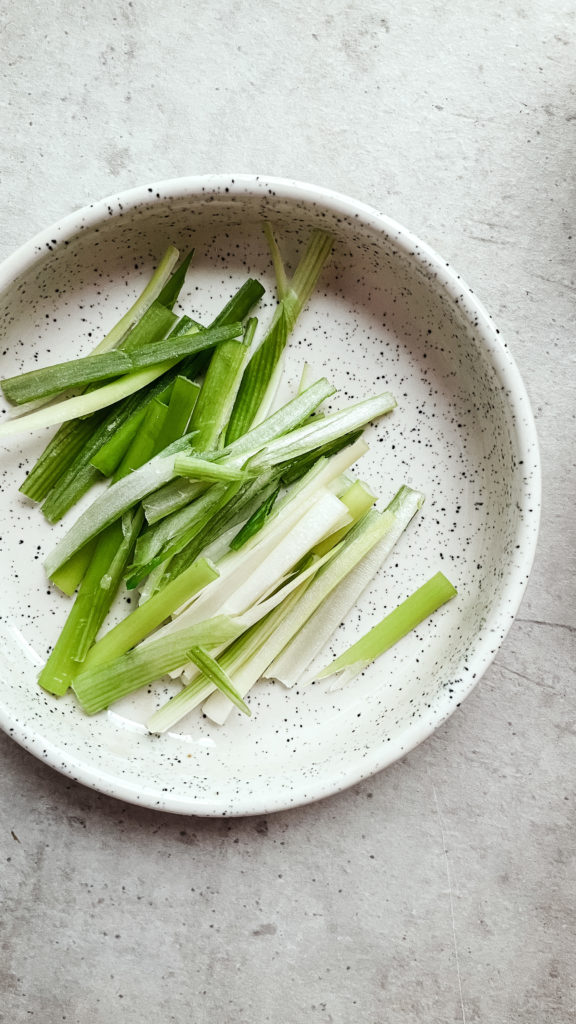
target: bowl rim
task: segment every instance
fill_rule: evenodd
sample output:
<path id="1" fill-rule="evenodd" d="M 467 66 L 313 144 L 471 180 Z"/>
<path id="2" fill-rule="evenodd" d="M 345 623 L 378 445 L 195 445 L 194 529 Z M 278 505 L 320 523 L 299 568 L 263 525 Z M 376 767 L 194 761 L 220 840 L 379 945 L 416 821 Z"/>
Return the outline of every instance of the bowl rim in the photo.
<path id="1" fill-rule="evenodd" d="M 468 670 L 456 704 L 441 691 L 435 696 L 435 711 L 386 744 L 372 747 L 367 755 L 333 771 L 328 787 L 324 777 L 303 781 L 300 792 L 265 793 L 259 798 L 251 794 L 232 806 L 226 798 L 212 795 L 210 799 L 161 792 L 146 784 L 139 786 L 137 780 L 129 783 L 66 753 L 58 744 L 26 729 L 21 720 L 0 704 L 0 727 L 21 746 L 62 774 L 101 792 L 136 805 L 175 813 L 217 817 L 269 813 L 289 809 L 339 792 L 380 771 L 407 754 L 439 728 L 470 694 L 494 659 L 517 614 L 532 567 L 537 547 L 541 505 L 541 465 L 537 432 L 528 394 L 514 358 L 487 310 L 455 269 L 432 247 L 407 228 L 369 204 L 329 188 L 289 178 L 256 174 L 219 173 L 171 178 L 114 193 L 70 213 L 34 235 L 0 263 L 0 291 L 5 289 L 53 250 L 76 235 L 81 228 L 92 228 L 144 205 L 172 199 L 227 193 L 231 199 L 245 195 L 264 196 L 272 191 L 276 197 L 321 207 L 358 221 L 388 239 L 392 239 L 400 252 L 422 268 L 430 280 L 464 309 L 469 324 L 474 313 L 474 329 L 506 391 L 506 401 L 513 414 L 517 454 L 524 464 L 521 512 L 516 528 L 516 562 L 511 566 L 497 606 L 492 609 L 467 661 Z"/>

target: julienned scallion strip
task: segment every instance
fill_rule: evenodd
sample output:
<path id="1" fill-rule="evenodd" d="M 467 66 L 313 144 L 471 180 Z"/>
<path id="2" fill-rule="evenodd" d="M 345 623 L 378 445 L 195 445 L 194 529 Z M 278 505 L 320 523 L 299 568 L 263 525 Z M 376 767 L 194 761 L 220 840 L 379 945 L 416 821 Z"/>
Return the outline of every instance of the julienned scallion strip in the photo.
<path id="1" fill-rule="evenodd" d="M 93 350 L 93 354 L 109 351 L 117 347 L 127 333 L 140 319 L 153 302 L 159 297 L 170 278 L 179 257 L 179 252 L 174 246 L 169 246 L 151 278 L 136 301 L 105 337 Z"/>
<path id="2" fill-rule="evenodd" d="M 189 648 L 186 658 L 198 668 L 209 682 L 214 684 L 223 695 L 249 717 L 251 716 L 251 711 L 233 685 L 231 680 L 222 667 L 206 650 L 199 646 Z"/>
<path id="3" fill-rule="evenodd" d="M 177 452 L 190 447 L 190 439 L 186 437 L 176 442 L 162 453 L 156 456 L 142 467 L 121 480 L 100 495 L 78 519 L 45 560 L 45 569 L 49 576 L 63 565 L 88 541 L 152 491 L 175 477 L 174 463 Z"/>
<path id="4" fill-rule="evenodd" d="M 92 355 L 111 350 L 122 343 L 157 299 L 166 307 L 171 306 L 178 296 L 192 253 L 184 260 L 181 268 L 172 274 L 172 270 L 178 258 L 178 251 L 170 245 L 150 280 L 134 304 L 101 342 L 92 351 Z M 48 494 L 53 481 L 51 470 L 56 465 L 59 474 L 68 468 L 90 433 L 90 424 L 85 420 L 63 423 L 29 473 L 20 490 L 34 501 L 42 501 Z"/>
<path id="5" fill-rule="evenodd" d="M 100 467 L 96 468 L 93 463 L 97 455 L 113 440 L 115 445 L 112 461 L 118 464 L 133 438 L 135 431 L 126 432 L 124 428 L 128 426 L 136 415 L 143 409 L 145 414 L 148 404 L 163 393 L 166 387 L 172 385 L 177 370 L 169 368 L 166 372 L 159 374 L 156 380 L 149 384 L 144 394 L 136 394 L 115 405 L 106 413 L 98 413 L 95 428 L 73 460 L 67 468 L 61 468 L 56 460 L 51 466 L 52 487 L 43 507 L 43 514 L 49 522 L 57 522 L 100 477 Z M 191 330 L 193 325 L 189 318 L 183 318 L 171 333 L 178 334 L 183 330 Z M 183 362 L 189 366 L 199 356 L 192 356 Z M 142 421 L 139 416 L 138 426 Z M 80 420 L 75 423 L 87 422 Z"/>
<path id="6" fill-rule="evenodd" d="M 82 481 L 85 490 L 98 479 L 98 475 L 85 468 L 96 450 L 93 438 L 100 437 L 100 446 L 110 435 L 115 436 L 121 424 L 131 417 L 132 411 L 139 405 L 141 392 L 114 404 L 111 410 L 98 410 L 88 416 L 63 422 L 45 449 L 20 489 L 33 500 L 41 501 L 49 495 L 58 507 L 59 501 L 57 495 L 50 494 L 53 488 L 62 493 L 72 479 L 77 485 L 79 464 L 83 466 Z M 154 303 L 123 342 L 123 346 L 127 346 L 129 340 L 137 334 L 143 343 L 152 343 L 161 339 L 172 329 L 173 333 L 182 333 L 195 327 L 194 322 L 185 317 L 174 327 L 175 315 L 165 308 Z M 97 433 L 102 423 L 108 432 L 103 434 Z M 147 386 L 147 392 L 154 389 L 154 384 Z M 112 416 L 113 425 L 108 420 Z"/>
<path id="7" fill-rule="evenodd" d="M 187 654 L 192 646 L 217 647 L 230 642 L 238 635 L 243 627 L 227 616 L 220 615 L 141 646 L 111 662 L 79 674 L 74 682 L 73 687 L 82 706 L 87 713 L 93 714 L 105 708 L 111 703 L 141 687 L 157 680 L 167 673 L 185 664 L 187 660 Z"/>
<path id="8" fill-rule="evenodd" d="M 457 594 L 456 589 L 440 571 L 411 595 L 366 634 L 316 675 L 316 679 L 322 679 L 345 670 L 349 670 L 349 678 L 353 678 L 373 661 L 395 644 Z"/>
<path id="9" fill-rule="evenodd" d="M 27 430 L 35 430 L 94 412 L 118 401 L 139 390 L 164 372 L 186 355 L 208 349 L 219 343 L 237 336 L 241 330 L 241 324 L 233 324 L 168 339 L 155 345 L 136 350 L 131 356 L 134 369 L 118 379 L 93 391 L 63 401 L 57 404 L 0 424 L 0 438 Z"/>
<path id="10" fill-rule="evenodd" d="M 201 351 L 223 342 L 229 342 L 241 333 L 241 323 L 236 323 L 168 338 L 151 345 L 144 345 L 131 352 L 117 351 L 95 355 L 73 360 L 28 372 L 1 382 L 2 389 L 9 400 L 15 403 L 22 403 L 53 394 L 61 393 L 74 387 L 126 374 L 168 361 L 177 361 L 194 352 Z"/>
<path id="11" fill-rule="evenodd" d="M 77 359 L 27 372 L 11 378 L 4 379 L 1 383 L 2 390 L 6 398 L 13 404 L 20 404 L 62 392 L 75 387 L 115 377 L 130 371 L 133 367 L 130 357 L 122 351 L 114 351 Z"/>
<path id="12" fill-rule="evenodd" d="M 324 377 L 308 388 L 306 392 L 290 401 L 264 422 L 229 446 L 222 452 L 217 453 L 219 458 L 222 454 L 244 456 L 243 462 L 250 454 L 263 449 L 269 441 L 296 428 L 299 424 L 306 420 L 318 405 L 334 394 L 336 390 Z M 152 524 L 188 504 L 197 494 L 197 484 L 180 479 L 153 494 L 144 503 L 147 521 Z"/>
<path id="13" fill-rule="evenodd" d="M 242 636 L 222 657 L 223 667 L 229 672 L 236 689 L 243 698 L 265 670 L 267 666 L 322 602 L 364 556 L 390 529 L 393 523 L 393 514 L 373 512 L 368 513 L 351 531 L 338 548 L 334 549 L 334 556 L 321 567 L 310 584 L 301 589 L 299 600 L 286 603 L 282 616 L 276 610 L 272 617 L 273 629 L 268 630 L 263 619 L 262 628 L 252 627 L 249 651 L 245 653 Z M 154 714 L 147 724 L 151 731 L 162 732 L 171 727 L 211 694 L 213 688 L 204 681 L 193 681 Z M 218 721 L 222 710 L 219 700 L 214 715 Z M 229 710 L 228 703 L 224 702 L 222 715 L 226 718 Z M 212 717 L 210 700 L 204 709 Z"/>
<path id="14" fill-rule="evenodd" d="M 85 661 L 83 670 L 89 670 L 119 657 L 138 644 L 163 623 L 172 614 L 185 603 L 189 601 L 200 591 L 220 576 L 217 568 L 206 559 L 198 559 L 188 570 L 164 588 L 161 595 L 155 595 L 120 622 L 101 638 L 89 651 Z"/>
<path id="15" fill-rule="evenodd" d="M 230 550 L 238 550 L 253 536 L 261 530 L 271 514 L 281 488 L 278 485 L 266 498 L 258 508 L 246 522 L 230 542 Z"/>
<path id="16" fill-rule="evenodd" d="M 191 429 L 195 431 L 195 446 L 198 451 L 206 451 L 217 446 L 222 432 L 226 427 L 242 377 L 257 324 L 257 320 L 253 318 L 248 321 L 241 341 L 233 340 L 223 343 L 213 353 L 200 395 L 192 416 Z"/>
<path id="17" fill-rule="evenodd" d="M 248 663 L 255 665 L 255 670 L 260 677 L 270 659 L 267 647 L 277 628 L 300 600 L 310 584 L 310 578 L 298 587 L 264 617 L 253 625 L 218 656 L 218 663 L 231 679 L 236 679 Z M 215 693 L 215 685 L 202 673 L 195 673 L 183 689 L 155 712 L 147 722 L 147 728 L 154 733 L 162 733 L 173 726 L 187 714 Z"/>
<path id="18" fill-rule="evenodd" d="M 313 232 L 292 279 L 288 283 L 276 245 L 272 250 L 280 294 L 280 302 L 265 338 L 249 362 L 242 379 L 226 432 L 226 443 L 230 444 L 250 429 L 257 415 L 276 365 L 286 345 L 289 334 L 310 297 L 323 267 L 332 249 L 333 238 L 325 232 L 318 230 Z"/>
<path id="19" fill-rule="evenodd" d="M 143 515 L 140 510 L 111 524 L 99 537 L 73 606 L 58 640 L 39 677 L 39 683 L 43 688 L 56 695 L 64 694 L 80 669 L 79 663 L 83 661 L 109 609 L 118 589 L 126 563 L 142 523 Z"/>
<path id="20" fill-rule="evenodd" d="M 297 684 L 304 685 L 314 679 L 306 671 L 310 665 L 344 620 L 390 554 L 424 502 L 424 495 L 404 485 L 388 505 L 385 511 L 393 515 L 394 519 L 390 529 L 347 576 L 344 582 L 338 585 L 267 668 L 266 677 L 276 679 L 288 687 Z"/>
<path id="21" fill-rule="evenodd" d="M 99 442 L 97 447 L 91 452 L 89 460 L 93 466 L 106 476 L 111 476 L 119 466 L 142 422 L 148 405 L 156 398 L 169 402 L 175 379 L 180 375 L 187 378 L 194 377 L 198 370 L 202 352 L 188 357 L 157 376 L 148 386 L 127 399 L 118 407 L 119 411 L 118 421 Z M 193 332 L 201 329 L 201 325 L 184 315 L 172 330 L 170 336 L 174 336 Z"/>
<path id="22" fill-rule="evenodd" d="M 20 486 L 19 491 L 34 501 L 41 502 L 46 498 L 54 484 L 69 467 L 91 436 L 106 413 L 98 412 L 89 418 L 78 420 L 72 420 L 62 424 L 59 429 Z"/>
<path id="23" fill-rule="evenodd" d="M 338 585 L 345 585 L 345 579 L 365 556 L 394 526 L 394 517 L 392 513 L 372 510 L 352 528 L 333 558 L 322 567 L 299 601 L 286 615 L 278 625 L 266 649 L 266 665 L 258 658 L 257 671 L 252 671 L 249 666 L 244 671 L 242 680 L 234 679 L 235 684 L 243 698 L 267 667 Z M 218 722 L 223 721 L 228 713 L 227 707 L 222 708 L 221 703 L 211 700 L 204 706 L 205 713 Z"/>

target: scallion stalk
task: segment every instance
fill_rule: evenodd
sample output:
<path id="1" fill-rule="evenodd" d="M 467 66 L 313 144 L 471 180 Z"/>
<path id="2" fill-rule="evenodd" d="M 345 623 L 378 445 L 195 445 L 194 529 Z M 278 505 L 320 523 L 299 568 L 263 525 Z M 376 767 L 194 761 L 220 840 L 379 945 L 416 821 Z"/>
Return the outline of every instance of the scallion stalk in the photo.
<path id="1" fill-rule="evenodd" d="M 230 444 L 249 430 L 257 415 L 275 367 L 285 347 L 289 334 L 302 310 L 308 301 L 324 264 L 330 253 L 333 241 L 331 236 L 321 231 L 314 231 L 291 281 L 287 283 L 284 271 L 280 272 L 281 295 L 279 304 L 268 333 L 246 367 L 227 429 L 226 443 Z M 276 246 L 273 250 L 273 258 L 278 277 L 280 263 L 278 251 Z M 269 237 L 272 229 L 268 229 Z"/>
<path id="2" fill-rule="evenodd" d="M 101 638 L 88 652 L 84 665 L 86 671 L 119 657 L 138 644 L 158 627 L 180 606 L 191 599 L 219 575 L 217 568 L 205 559 L 199 559 L 184 573 L 164 588 L 161 595 L 155 595 L 120 622 Z"/>
<path id="3" fill-rule="evenodd" d="M 357 675 L 373 661 L 405 636 L 457 594 L 456 589 L 440 571 L 411 595 L 360 639 L 316 675 L 319 680 L 347 669 L 347 681 Z"/>
<path id="4" fill-rule="evenodd" d="M 227 700 L 231 702 L 241 711 L 249 717 L 251 716 L 251 711 L 237 691 L 229 677 L 218 662 L 203 648 L 198 645 L 190 648 L 187 654 L 188 660 L 196 665 L 210 683 L 214 684 Z"/>
<path id="5" fill-rule="evenodd" d="M 136 648 L 111 662 L 80 673 L 74 681 L 73 688 L 84 710 L 89 714 L 94 714 L 132 692 L 159 679 L 170 671 L 186 663 L 188 650 L 193 646 L 214 647 L 229 643 L 243 628 L 227 616 L 218 616 Z"/>

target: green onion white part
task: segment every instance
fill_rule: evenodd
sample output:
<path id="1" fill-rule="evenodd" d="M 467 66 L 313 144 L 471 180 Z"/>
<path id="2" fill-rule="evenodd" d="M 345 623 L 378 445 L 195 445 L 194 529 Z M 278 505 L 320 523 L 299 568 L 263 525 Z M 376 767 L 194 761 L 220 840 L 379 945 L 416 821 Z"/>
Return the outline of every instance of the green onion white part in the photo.
<path id="1" fill-rule="evenodd" d="M 392 513 L 371 511 L 355 526 L 334 556 L 322 567 L 300 600 L 282 620 L 276 628 L 273 639 L 267 649 L 270 664 L 302 627 L 325 599 L 392 527 L 394 518 Z M 210 718 L 220 724 L 228 718 L 229 710 L 218 699 L 218 695 L 213 695 L 203 707 L 204 713 Z M 258 660 L 259 673 L 255 678 L 250 670 L 246 669 L 245 683 L 235 678 L 233 683 L 243 698 L 267 666 L 261 668 Z"/>
<path id="2" fill-rule="evenodd" d="M 314 675 L 304 675 L 308 667 L 322 650 L 357 602 L 360 596 L 388 557 L 402 535 L 424 502 L 423 494 L 403 486 L 387 510 L 395 516 L 390 529 L 385 535 L 320 606 L 294 638 L 267 668 L 266 677 L 280 681 L 288 688 L 299 682 L 304 686 L 313 680 Z"/>

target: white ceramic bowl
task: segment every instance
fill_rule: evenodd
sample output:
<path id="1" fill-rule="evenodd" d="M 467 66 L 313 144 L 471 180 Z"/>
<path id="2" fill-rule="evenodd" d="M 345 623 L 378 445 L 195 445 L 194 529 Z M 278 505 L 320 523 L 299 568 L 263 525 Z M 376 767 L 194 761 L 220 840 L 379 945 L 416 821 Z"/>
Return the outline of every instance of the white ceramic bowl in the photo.
<path id="1" fill-rule="evenodd" d="M 209 317 L 249 273 L 262 279 L 273 302 L 273 277 L 261 225 L 265 218 L 273 223 L 290 261 L 316 225 L 335 233 L 335 254 L 291 340 L 288 375 L 297 382 L 305 358 L 354 400 L 388 388 L 398 397 L 398 409 L 370 432 L 373 444 L 359 471 L 387 502 L 403 481 L 425 491 L 428 503 L 337 637 L 336 648 L 344 647 L 440 568 L 459 589 L 459 596 L 347 688 L 333 693 L 320 684 L 302 692 L 262 683 L 254 690 L 251 721 L 235 712 L 222 729 L 193 714 L 174 733 L 152 738 L 141 728 L 142 708 L 133 700 L 91 719 L 81 715 L 71 699 L 54 700 L 36 688 L 35 674 L 65 617 L 68 601 L 46 584 L 41 559 L 77 512 L 56 527 L 47 527 L 39 510 L 18 494 L 18 484 L 51 435 L 17 437 L 2 452 L 0 552 L 3 584 L 0 662 L 0 723 L 15 740 L 56 769 L 106 793 L 150 807 L 199 815 L 253 814 L 273 811 L 324 797 L 386 767 L 425 739 L 455 710 L 491 662 L 516 613 L 532 563 L 539 519 L 540 479 L 536 436 L 528 400 L 516 367 L 489 315 L 456 273 L 435 252 L 397 224 L 368 206 L 321 188 L 285 180 L 235 174 L 175 180 L 113 196 L 69 216 L 19 249 L 0 267 L 0 314 L 3 323 L 2 376 L 87 352 L 130 303 L 168 242 L 197 253 L 180 305 L 196 318 Z"/>

